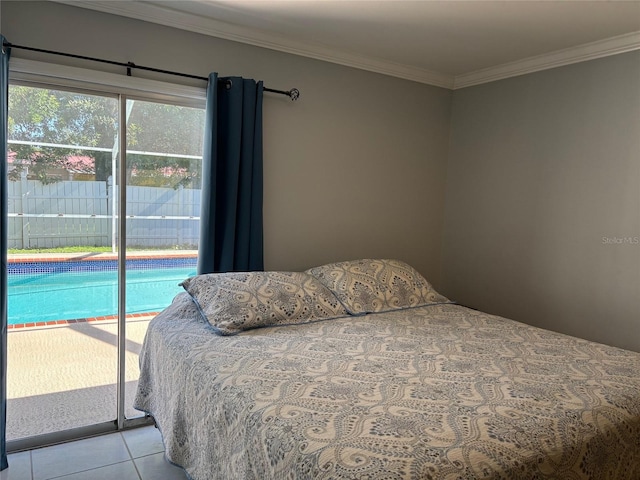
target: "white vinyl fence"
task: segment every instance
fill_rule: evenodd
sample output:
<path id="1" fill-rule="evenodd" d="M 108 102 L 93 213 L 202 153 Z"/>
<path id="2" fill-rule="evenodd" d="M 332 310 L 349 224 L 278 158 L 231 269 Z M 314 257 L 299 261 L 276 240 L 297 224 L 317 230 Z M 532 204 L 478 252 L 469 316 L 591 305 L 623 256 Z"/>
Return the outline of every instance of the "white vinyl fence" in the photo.
<path id="1" fill-rule="evenodd" d="M 112 234 L 114 198 L 119 192 L 107 182 L 79 181 L 62 181 L 46 185 L 24 178 L 19 181 L 9 181 L 8 248 L 22 249 L 73 246 L 110 246 L 117 237 Z M 200 190 L 127 186 L 127 246 L 158 248 L 184 248 L 197 246 L 199 238 Z"/>

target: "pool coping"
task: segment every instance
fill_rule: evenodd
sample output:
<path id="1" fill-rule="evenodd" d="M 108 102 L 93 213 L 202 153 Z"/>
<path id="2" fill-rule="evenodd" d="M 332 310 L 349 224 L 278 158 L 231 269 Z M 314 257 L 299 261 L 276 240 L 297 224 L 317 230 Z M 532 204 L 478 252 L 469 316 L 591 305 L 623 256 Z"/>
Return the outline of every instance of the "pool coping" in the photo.
<path id="1" fill-rule="evenodd" d="M 66 326 L 81 323 L 89 323 L 107 321 L 117 321 L 118 317 L 117 315 L 107 315 L 109 316 L 91 317 L 74 319 L 45 321 L 41 322 L 33 322 L 18 324 L 11 324 L 7 325 L 7 331 L 14 330 L 24 330 L 28 329 L 61 326 Z M 135 318 L 140 319 L 153 318 L 161 312 L 144 312 L 146 313 L 127 314 L 126 317 L 127 320 Z"/>
<path id="2" fill-rule="evenodd" d="M 49 263 L 58 262 L 106 261 L 118 260 L 118 253 L 103 252 L 99 253 L 85 252 L 63 254 L 62 253 L 50 254 L 8 254 L 7 259 L 8 263 L 28 263 L 45 262 Z M 133 260 L 138 260 L 164 258 L 197 258 L 198 251 L 194 250 L 189 250 L 171 251 L 164 250 L 160 251 L 138 251 L 127 253 L 126 259 Z"/>

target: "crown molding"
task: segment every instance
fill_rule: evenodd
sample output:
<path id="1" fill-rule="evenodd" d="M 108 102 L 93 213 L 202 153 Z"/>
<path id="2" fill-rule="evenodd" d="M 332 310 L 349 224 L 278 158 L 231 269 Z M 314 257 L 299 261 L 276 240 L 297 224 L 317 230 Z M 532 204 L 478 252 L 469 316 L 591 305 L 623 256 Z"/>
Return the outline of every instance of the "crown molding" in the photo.
<path id="1" fill-rule="evenodd" d="M 454 84 L 454 77 L 450 75 L 342 51 L 338 51 L 321 45 L 295 41 L 282 36 L 219 21 L 169 9 L 162 6 L 142 2 L 91 0 L 53 0 L 60 3 L 136 19 L 246 44 L 328 62 L 445 88 L 452 89 Z"/>
<path id="2" fill-rule="evenodd" d="M 631 33 L 581 45 L 496 66 L 456 76 L 454 82 L 454 89 L 458 89 L 531 73 L 618 54 L 640 49 L 640 32 Z"/>
<path id="3" fill-rule="evenodd" d="M 453 90 L 603 57 L 640 49 L 640 32 L 636 32 L 561 50 L 455 76 L 337 50 L 322 45 L 295 41 L 286 37 L 170 9 L 162 6 L 141 1 L 73 0 L 54 0 L 55 2 L 136 19 L 246 44 L 351 67 Z"/>

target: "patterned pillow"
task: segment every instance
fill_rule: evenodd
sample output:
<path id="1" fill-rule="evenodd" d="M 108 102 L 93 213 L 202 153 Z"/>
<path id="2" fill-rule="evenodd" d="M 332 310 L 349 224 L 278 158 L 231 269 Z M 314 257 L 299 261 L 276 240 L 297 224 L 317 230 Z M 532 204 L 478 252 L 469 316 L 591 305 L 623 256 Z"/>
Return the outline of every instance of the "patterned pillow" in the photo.
<path id="1" fill-rule="evenodd" d="M 335 294 L 349 313 L 354 314 L 362 314 L 387 311 L 436 303 L 442 303 L 449 302 L 447 298 L 437 293 L 421 274 L 407 264 L 398 260 L 376 259 L 363 259 L 360 260 L 340 262 L 312 268 L 306 272 L 316 277 Z"/>
<path id="2" fill-rule="evenodd" d="M 301 272 L 237 272 L 200 275 L 186 279 L 181 284 L 193 299 L 204 317 L 219 335 L 233 335 L 245 330 L 261 327 L 304 323 L 349 315 L 337 299 L 325 286 L 312 276 Z"/>

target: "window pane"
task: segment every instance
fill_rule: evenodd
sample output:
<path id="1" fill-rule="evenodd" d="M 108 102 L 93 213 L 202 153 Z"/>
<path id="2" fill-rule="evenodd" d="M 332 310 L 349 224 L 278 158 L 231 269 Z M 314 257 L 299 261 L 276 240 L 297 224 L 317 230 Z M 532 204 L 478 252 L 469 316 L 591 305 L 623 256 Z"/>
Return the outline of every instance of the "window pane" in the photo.
<path id="1" fill-rule="evenodd" d="M 111 248 L 111 211 L 113 194 L 111 174 L 118 119 L 116 98 L 13 85 L 9 89 L 9 145 L 8 158 L 9 194 L 8 245 L 9 249 L 8 288 L 8 394 L 7 437 L 11 440 L 113 420 L 116 416 L 116 364 L 117 312 L 116 265 Z"/>
<path id="2" fill-rule="evenodd" d="M 204 110 L 130 99 L 127 103 L 127 166 L 126 219 L 127 269 L 126 273 L 127 293 L 127 344 L 140 348 L 149 318 L 170 304 L 175 295 L 183 290 L 178 284 L 187 277 L 195 274 L 199 236 L 200 195 Z M 137 353 L 128 351 L 126 361 L 126 417 L 131 418 L 143 414 L 131 408 L 139 373 Z"/>

